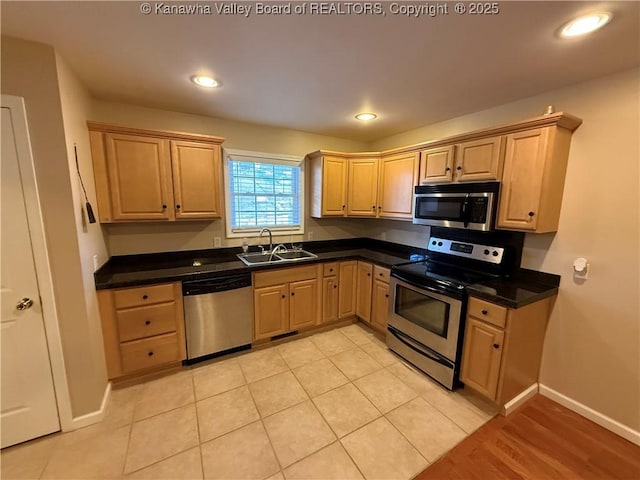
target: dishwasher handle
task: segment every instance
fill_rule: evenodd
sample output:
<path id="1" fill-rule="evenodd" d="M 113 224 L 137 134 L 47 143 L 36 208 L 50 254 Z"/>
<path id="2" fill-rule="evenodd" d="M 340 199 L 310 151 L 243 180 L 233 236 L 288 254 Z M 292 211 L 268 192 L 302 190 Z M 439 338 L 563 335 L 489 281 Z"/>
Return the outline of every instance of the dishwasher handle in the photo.
<path id="1" fill-rule="evenodd" d="M 206 294 L 226 291 L 248 287 L 252 286 L 251 273 L 241 273 L 243 274 L 228 275 L 206 279 L 182 282 L 182 288 L 183 296 L 201 295 Z"/>

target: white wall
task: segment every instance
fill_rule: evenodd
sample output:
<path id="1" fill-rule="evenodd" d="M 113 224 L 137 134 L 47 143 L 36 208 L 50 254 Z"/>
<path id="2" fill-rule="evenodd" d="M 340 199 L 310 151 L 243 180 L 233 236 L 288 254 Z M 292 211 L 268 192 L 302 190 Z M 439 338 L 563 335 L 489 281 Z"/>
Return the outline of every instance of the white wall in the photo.
<path id="1" fill-rule="evenodd" d="M 635 430 L 640 430 L 640 254 L 640 213 L 639 204 L 640 124 L 639 69 L 633 69 L 411 131 L 375 142 L 372 149 L 383 149 L 415 143 L 524 119 L 542 114 L 544 107 L 549 104 L 583 119 L 584 123 L 573 135 L 558 233 L 540 235 L 526 234 L 522 266 L 562 275 L 560 291 L 547 331 L 540 379 L 541 383 Z M 572 261 L 581 255 L 589 260 L 591 267 L 588 281 L 580 282 L 572 279 Z"/>

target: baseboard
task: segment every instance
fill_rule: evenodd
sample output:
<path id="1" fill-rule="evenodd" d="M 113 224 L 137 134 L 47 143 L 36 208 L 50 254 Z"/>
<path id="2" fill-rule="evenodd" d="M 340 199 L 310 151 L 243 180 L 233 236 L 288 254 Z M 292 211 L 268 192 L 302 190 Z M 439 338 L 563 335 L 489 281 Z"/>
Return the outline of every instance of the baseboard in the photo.
<path id="1" fill-rule="evenodd" d="M 502 415 L 506 416 L 510 414 L 527 401 L 534 396 L 539 391 L 539 387 L 538 383 L 534 383 L 534 384 L 506 403 L 503 407 L 502 411 Z"/>
<path id="2" fill-rule="evenodd" d="M 84 415 L 79 416 L 72 419 L 68 429 L 64 431 L 70 431 L 85 427 L 99 422 L 104 419 L 109 404 L 111 393 L 111 382 L 108 382 L 104 393 L 100 408 L 97 410 Z"/>
<path id="3" fill-rule="evenodd" d="M 542 384 L 539 387 L 539 392 L 543 395 L 590 420 L 608 430 L 618 435 L 635 444 L 640 446 L 640 432 L 632 429 L 609 417 L 592 409 L 591 408 L 572 399 Z"/>

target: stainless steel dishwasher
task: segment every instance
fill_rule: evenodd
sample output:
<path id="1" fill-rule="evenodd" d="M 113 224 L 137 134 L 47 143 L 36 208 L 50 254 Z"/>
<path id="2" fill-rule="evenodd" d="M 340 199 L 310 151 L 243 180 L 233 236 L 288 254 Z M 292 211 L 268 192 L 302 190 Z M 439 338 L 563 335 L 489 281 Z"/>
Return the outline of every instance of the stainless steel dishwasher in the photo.
<path id="1" fill-rule="evenodd" d="M 187 281 L 182 283 L 185 317 L 187 349 L 187 364 L 251 347 L 253 320 L 253 298 L 251 273 L 244 273 L 203 280 Z"/>

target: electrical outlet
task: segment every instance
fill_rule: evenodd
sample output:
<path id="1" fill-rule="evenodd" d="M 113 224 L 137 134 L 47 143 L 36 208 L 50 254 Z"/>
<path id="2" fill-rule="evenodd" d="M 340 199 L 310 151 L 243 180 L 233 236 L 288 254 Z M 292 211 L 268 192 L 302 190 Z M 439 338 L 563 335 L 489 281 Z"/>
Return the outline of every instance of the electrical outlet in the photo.
<path id="1" fill-rule="evenodd" d="M 308 231 L 307 233 L 307 237 L 309 241 L 313 240 L 313 233 L 312 231 Z"/>
<path id="2" fill-rule="evenodd" d="M 217 248 L 221 247 L 221 237 L 214 237 L 214 247 Z"/>

